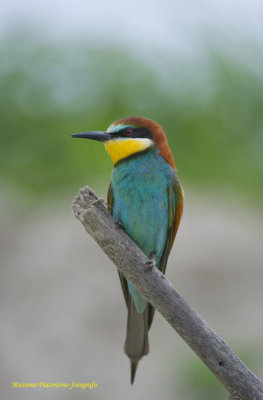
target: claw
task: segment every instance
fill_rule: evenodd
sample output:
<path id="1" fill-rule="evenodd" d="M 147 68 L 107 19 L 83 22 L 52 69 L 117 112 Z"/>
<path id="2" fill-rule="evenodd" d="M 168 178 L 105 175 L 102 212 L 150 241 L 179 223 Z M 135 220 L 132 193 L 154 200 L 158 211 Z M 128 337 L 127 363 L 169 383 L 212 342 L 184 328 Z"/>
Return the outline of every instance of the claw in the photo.
<path id="1" fill-rule="evenodd" d="M 152 261 L 148 261 L 144 264 L 146 265 L 144 269 L 145 272 L 147 272 L 151 270 L 152 270 L 152 269 L 154 266 L 154 262 Z"/>
<path id="2" fill-rule="evenodd" d="M 120 221 L 116 220 L 115 223 L 120 229 L 124 229 L 124 226 L 123 225 Z"/>
<path id="3" fill-rule="evenodd" d="M 145 272 L 152 270 L 153 267 L 156 267 L 155 255 L 154 254 L 152 255 L 151 256 L 147 262 L 146 260 L 144 271 L 145 269 Z"/>

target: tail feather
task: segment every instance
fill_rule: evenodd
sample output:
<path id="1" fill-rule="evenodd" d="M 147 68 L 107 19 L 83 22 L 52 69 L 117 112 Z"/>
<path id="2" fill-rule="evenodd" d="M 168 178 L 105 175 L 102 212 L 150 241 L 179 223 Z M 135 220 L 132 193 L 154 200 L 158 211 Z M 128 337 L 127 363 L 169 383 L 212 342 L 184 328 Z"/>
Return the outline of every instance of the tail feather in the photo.
<path id="1" fill-rule="evenodd" d="M 133 383 L 138 363 L 141 358 L 149 353 L 148 332 L 149 327 L 148 326 L 148 303 L 145 310 L 142 314 L 137 313 L 134 303 L 131 297 L 129 298 L 128 309 L 127 334 L 124 349 L 125 352 L 130 359 L 131 365 L 131 384 Z"/>
<path id="2" fill-rule="evenodd" d="M 138 360 L 136 361 L 134 361 L 130 360 L 131 366 L 131 384 L 133 384 L 135 377 L 136 372 L 138 364 Z"/>

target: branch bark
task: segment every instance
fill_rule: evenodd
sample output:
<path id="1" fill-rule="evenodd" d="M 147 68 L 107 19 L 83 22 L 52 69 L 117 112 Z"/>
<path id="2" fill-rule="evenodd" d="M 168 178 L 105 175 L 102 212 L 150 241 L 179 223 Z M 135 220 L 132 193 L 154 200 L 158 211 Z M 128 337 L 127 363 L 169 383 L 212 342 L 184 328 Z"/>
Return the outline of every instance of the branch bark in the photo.
<path id="1" fill-rule="evenodd" d="M 86 230 L 93 238 L 126 278 L 135 286 L 136 286 L 147 299 L 160 313 L 185 341 L 221 382 L 228 391 L 232 400 L 263 400 L 263 382 L 257 378 L 235 354 L 223 340 L 195 311 L 176 290 L 164 275 L 156 268 L 146 269 L 147 257 L 116 223 L 107 209 L 105 202 L 97 197 L 88 186 L 80 190 L 80 195 L 75 198 L 72 207 L 75 217 L 80 220 Z"/>

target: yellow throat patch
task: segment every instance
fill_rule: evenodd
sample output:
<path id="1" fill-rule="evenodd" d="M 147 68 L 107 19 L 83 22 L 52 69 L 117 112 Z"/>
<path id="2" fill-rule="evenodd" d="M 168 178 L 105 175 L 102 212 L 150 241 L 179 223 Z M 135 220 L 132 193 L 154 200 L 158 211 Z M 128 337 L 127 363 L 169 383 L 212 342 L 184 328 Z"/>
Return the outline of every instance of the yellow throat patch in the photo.
<path id="1" fill-rule="evenodd" d="M 115 139 L 105 142 L 105 147 L 111 158 L 114 164 L 115 165 L 119 161 L 131 155 L 142 151 L 153 145 L 152 139 L 142 138 L 132 138 L 124 139 Z"/>

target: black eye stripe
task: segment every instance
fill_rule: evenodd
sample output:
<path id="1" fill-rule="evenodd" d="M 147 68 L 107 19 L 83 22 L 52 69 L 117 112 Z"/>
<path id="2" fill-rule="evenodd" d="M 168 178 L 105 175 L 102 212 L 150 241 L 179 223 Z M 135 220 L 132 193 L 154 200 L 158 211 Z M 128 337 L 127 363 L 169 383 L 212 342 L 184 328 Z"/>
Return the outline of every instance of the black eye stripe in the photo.
<path id="1" fill-rule="evenodd" d="M 153 137 L 153 133 L 149 130 L 145 128 L 126 128 L 122 130 L 115 134 L 118 137 L 122 137 L 139 138 L 147 138 L 152 139 Z"/>

